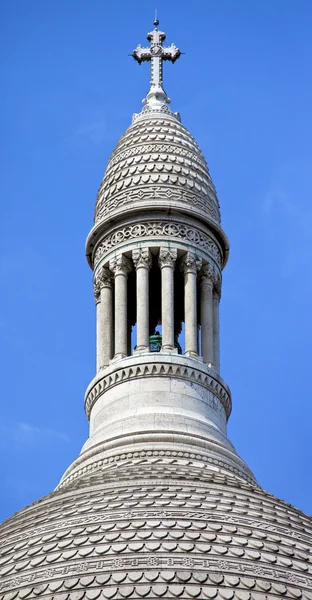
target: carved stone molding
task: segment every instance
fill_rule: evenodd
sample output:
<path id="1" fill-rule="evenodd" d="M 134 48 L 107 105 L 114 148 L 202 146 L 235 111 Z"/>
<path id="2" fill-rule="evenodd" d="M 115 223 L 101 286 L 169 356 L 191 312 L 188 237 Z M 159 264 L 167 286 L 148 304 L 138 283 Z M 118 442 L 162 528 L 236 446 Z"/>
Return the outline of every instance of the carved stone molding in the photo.
<path id="1" fill-rule="evenodd" d="M 85 411 L 89 420 L 92 408 L 99 397 L 107 390 L 117 385 L 133 379 L 163 376 L 178 379 L 186 379 L 195 383 L 205 388 L 213 393 L 216 398 L 220 401 L 225 411 L 227 419 L 229 418 L 232 406 L 230 395 L 223 385 L 214 378 L 195 367 L 189 367 L 178 364 L 174 364 L 163 362 L 147 363 L 120 368 L 98 380 L 94 385 L 87 393 L 85 399 Z"/>
<path id="2" fill-rule="evenodd" d="M 217 269 L 213 263 L 209 262 L 203 266 L 199 273 L 201 285 L 210 282 L 213 287 L 213 293 L 220 299 L 221 295 L 221 291 L 222 277 L 221 272 Z"/>
<path id="3" fill-rule="evenodd" d="M 130 273 L 132 269 L 132 264 L 131 260 L 124 255 L 123 254 L 119 254 L 113 258 L 109 261 L 109 266 L 110 270 L 114 273 L 115 277 L 120 274 L 124 275 L 128 275 L 129 271 Z"/>
<path id="4" fill-rule="evenodd" d="M 218 298 L 220 301 L 221 295 L 222 279 L 222 275 L 215 269 L 213 277 L 213 282 L 214 288 L 213 292 Z"/>
<path id="5" fill-rule="evenodd" d="M 95 278 L 95 284 L 99 286 L 100 290 L 104 287 L 112 287 L 114 278 L 112 273 L 111 270 L 106 267 L 103 267 L 97 271 Z"/>
<path id="6" fill-rule="evenodd" d="M 148 269 L 150 268 L 152 263 L 151 254 L 150 250 L 147 248 L 139 248 L 141 249 L 136 249 L 132 251 L 132 258 L 136 269 L 143 267 Z"/>
<path id="7" fill-rule="evenodd" d="M 158 261 L 161 269 L 164 267 L 169 267 L 174 268 L 177 257 L 177 250 L 175 249 L 160 248 Z"/>
<path id="8" fill-rule="evenodd" d="M 201 269 L 202 265 L 202 259 L 198 258 L 195 254 L 191 252 L 187 252 L 182 258 L 179 264 L 179 266 L 183 274 L 187 273 L 188 272 L 196 273 Z"/>
<path id="9" fill-rule="evenodd" d="M 105 237 L 97 247 L 94 256 L 94 266 L 95 268 L 103 255 L 119 244 L 126 241 L 144 238 L 162 237 L 167 238 L 177 238 L 195 246 L 211 255 L 219 267 L 222 268 L 222 259 L 220 251 L 217 245 L 210 236 L 204 233 L 197 228 L 188 226 L 178 222 L 168 221 L 148 221 L 125 226 L 118 229 Z"/>
<path id="10" fill-rule="evenodd" d="M 105 458 L 96 459 L 92 462 L 88 463 L 88 467 L 82 467 L 67 476 L 65 475 L 58 487 L 58 489 L 66 487 L 76 479 L 82 476 L 87 470 L 90 474 L 103 468 L 105 469 L 107 465 L 114 463 L 125 463 L 138 461 L 142 464 L 142 458 L 146 464 L 156 458 L 160 461 L 160 465 L 165 464 L 170 465 L 170 460 L 178 472 L 179 469 L 179 461 L 188 461 L 187 469 L 190 470 L 194 464 L 193 461 L 196 461 L 196 467 L 201 471 L 202 475 L 200 479 L 203 483 L 205 479 L 205 471 L 211 475 L 210 465 L 216 466 L 229 472 L 235 476 L 243 477 L 246 481 L 256 487 L 258 487 L 256 480 L 252 477 L 242 468 L 237 465 L 233 465 L 219 457 L 209 455 L 209 453 L 201 452 L 196 447 L 196 452 L 162 449 L 155 450 L 151 449 L 145 450 L 124 451 Z M 199 467 L 198 460 L 202 463 Z M 142 483 L 146 485 L 146 479 Z"/>
<path id="11" fill-rule="evenodd" d="M 95 302 L 100 303 L 101 289 L 105 287 L 112 288 L 114 278 L 112 272 L 106 267 L 101 267 L 96 273 L 94 279 L 94 292 Z"/>
<path id="12" fill-rule="evenodd" d="M 207 264 L 203 265 L 202 269 L 201 269 L 199 274 L 200 276 L 200 280 L 202 284 L 207 283 L 205 282 L 210 281 L 213 286 L 214 281 L 215 271 L 214 266 L 213 264 L 208 262 Z"/>
<path id="13" fill-rule="evenodd" d="M 122 207 L 126 204 L 129 210 L 131 203 L 135 204 L 142 201 L 149 201 L 154 200 L 156 205 L 163 206 L 167 209 L 168 201 L 187 206 L 188 209 L 193 206 L 201 213 L 205 213 L 208 217 L 218 223 L 219 221 L 217 208 L 213 205 L 208 191 L 198 194 L 179 187 L 174 187 L 174 179 L 170 178 L 171 187 L 150 185 L 150 186 L 139 185 L 123 192 L 118 193 L 106 200 L 102 199 L 99 201 L 95 221 L 96 224 L 109 213 Z M 152 185 L 153 181 L 150 176 L 150 182 Z"/>
<path id="14" fill-rule="evenodd" d="M 94 299 L 96 304 L 100 303 L 101 289 L 99 284 L 95 279 L 93 283 L 94 287 Z"/>

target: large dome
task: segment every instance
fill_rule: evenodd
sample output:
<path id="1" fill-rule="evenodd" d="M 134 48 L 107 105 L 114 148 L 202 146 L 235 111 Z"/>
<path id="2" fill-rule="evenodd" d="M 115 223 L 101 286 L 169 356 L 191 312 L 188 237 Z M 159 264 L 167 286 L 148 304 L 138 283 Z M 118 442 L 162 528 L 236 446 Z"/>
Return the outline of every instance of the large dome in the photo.
<path id="1" fill-rule="evenodd" d="M 279 598 L 312 600 L 312 521 L 299 511 L 243 480 L 228 474 L 214 471 L 214 466 L 190 457 L 165 457 L 156 452 L 148 455 L 142 451 L 137 457 L 119 457 L 119 461 L 104 463 L 100 470 L 91 475 L 87 473 L 74 483 L 51 494 L 7 520 L 2 527 L 0 558 L 1 569 L 0 600 L 43 598 L 51 600 L 139 599 L 178 598 L 259 600 Z"/>
<path id="2" fill-rule="evenodd" d="M 127 206 L 127 211 L 139 207 L 146 201 L 156 207 L 168 209 L 170 205 L 202 215 L 218 224 L 220 223 L 220 214 L 216 191 L 211 179 L 206 162 L 195 140 L 173 113 L 147 112 L 139 115 L 120 139 L 108 163 L 105 175 L 99 189 L 95 212 L 95 224 L 123 211 Z"/>

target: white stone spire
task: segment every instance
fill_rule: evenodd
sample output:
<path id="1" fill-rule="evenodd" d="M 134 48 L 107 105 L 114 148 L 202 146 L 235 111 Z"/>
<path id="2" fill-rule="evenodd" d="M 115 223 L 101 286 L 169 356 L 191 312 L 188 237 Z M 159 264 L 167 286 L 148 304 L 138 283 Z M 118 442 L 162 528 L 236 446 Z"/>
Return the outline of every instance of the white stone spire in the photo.
<path id="1" fill-rule="evenodd" d="M 227 473 L 237 472 L 241 478 L 254 483 L 254 476 L 236 452 L 227 436 L 227 421 L 231 412 L 231 396 L 229 388 L 220 375 L 219 346 L 219 305 L 222 271 L 226 263 L 229 249 L 227 238 L 221 227 L 218 200 L 203 156 L 195 140 L 169 109 L 169 100 L 163 88 L 162 65 L 164 60 L 176 61 L 181 52 L 173 45 L 164 48 L 165 33 L 159 31 L 156 18 L 154 30 L 148 34 L 149 48 L 137 47 L 132 54 L 138 62 L 151 61 L 151 85 L 144 108 L 121 138 L 112 154 L 98 193 L 94 225 L 87 239 L 87 257 L 93 272 L 96 306 L 97 330 L 97 371 L 86 392 L 85 411 L 90 423 L 90 435 L 80 455 L 68 469 L 59 485 L 67 487 L 85 469 L 91 470 L 108 456 L 141 452 L 163 452 L 170 456 L 196 453 L 200 460 L 212 461 L 217 468 Z"/>
<path id="2" fill-rule="evenodd" d="M 146 97 L 143 101 L 144 104 L 154 108 L 160 107 L 164 104 L 169 104 L 170 100 L 167 95 L 163 87 L 163 61 L 170 61 L 173 63 L 180 57 L 181 53 L 179 49 L 172 43 L 171 46 L 165 47 L 162 45 L 166 38 L 165 33 L 158 30 L 159 21 L 156 13 L 154 23 L 155 29 L 147 35 L 147 39 L 150 43 L 150 47 L 143 47 L 139 44 L 132 54 L 133 58 L 140 64 L 145 61 L 151 62 L 150 79 L 150 89 Z"/>

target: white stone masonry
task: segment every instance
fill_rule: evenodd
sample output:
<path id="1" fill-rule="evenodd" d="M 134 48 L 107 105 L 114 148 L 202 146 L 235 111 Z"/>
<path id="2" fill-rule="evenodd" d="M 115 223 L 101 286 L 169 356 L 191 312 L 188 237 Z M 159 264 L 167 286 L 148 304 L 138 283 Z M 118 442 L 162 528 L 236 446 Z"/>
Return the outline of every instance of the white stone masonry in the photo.
<path id="1" fill-rule="evenodd" d="M 126 357 L 128 352 L 127 336 L 127 280 L 128 274 L 132 269 L 132 262 L 125 256 L 121 254 L 112 259 L 109 264 L 110 270 L 113 271 L 115 278 L 115 341 L 115 358 L 122 358 Z"/>
<path id="2" fill-rule="evenodd" d="M 177 256 L 177 250 L 173 249 L 161 248 L 159 254 L 159 265 L 161 269 L 161 311 L 162 333 L 162 351 L 169 352 L 175 352 L 174 341 L 174 269 Z"/>
<path id="3" fill-rule="evenodd" d="M 198 356 L 198 340 L 197 317 L 197 273 L 202 264 L 202 260 L 197 258 L 195 254 L 188 251 L 181 261 L 180 267 L 184 275 L 184 302 L 185 324 L 185 355 Z"/>
<path id="4" fill-rule="evenodd" d="M 143 249 L 135 249 L 132 253 L 132 257 L 136 270 L 136 283 L 137 315 L 137 351 L 149 351 L 149 270 L 151 266 L 151 254 L 148 248 Z"/>

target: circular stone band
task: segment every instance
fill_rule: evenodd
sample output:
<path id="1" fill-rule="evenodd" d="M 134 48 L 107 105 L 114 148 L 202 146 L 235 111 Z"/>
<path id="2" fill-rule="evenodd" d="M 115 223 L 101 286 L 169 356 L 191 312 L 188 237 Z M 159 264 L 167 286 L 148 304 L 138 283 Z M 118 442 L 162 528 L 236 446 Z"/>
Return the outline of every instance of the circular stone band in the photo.
<path id="1" fill-rule="evenodd" d="M 99 374 L 91 383 L 86 392 L 84 406 L 87 417 L 90 419 L 91 410 L 99 397 L 109 389 L 126 381 L 134 379 L 153 377 L 162 377 L 180 379 L 186 379 L 198 384 L 214 394 L 220 402 L 224 409 L 228 420 L 231 413 L 232 405 L 230 393 L 217 377 L 207 373 L 200 369 L 192 366 L 185 366 L 171 362 L 166 363 L 165 359 L 160 362 L 144 362 L 140 364 L 128 365 L 121 365 L 113 370 L 109 367 L 103 371 L 103 375 Z"/>

